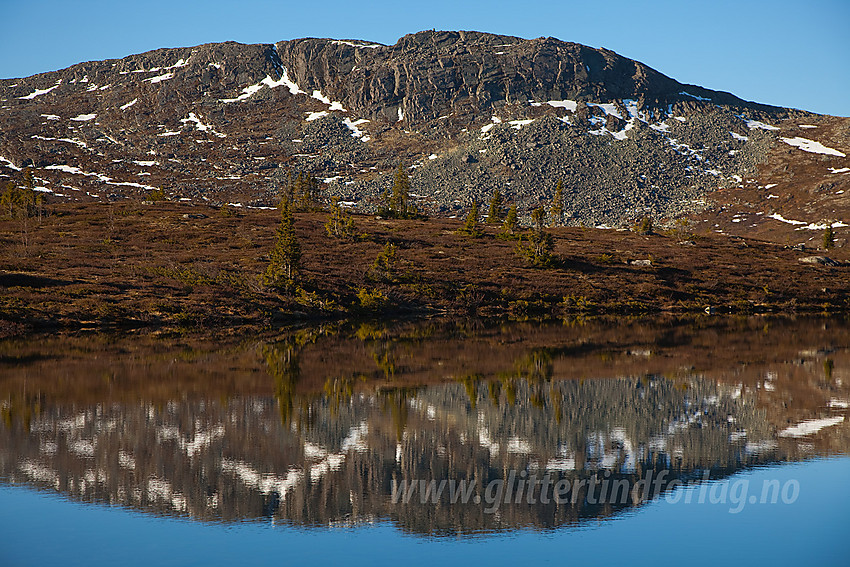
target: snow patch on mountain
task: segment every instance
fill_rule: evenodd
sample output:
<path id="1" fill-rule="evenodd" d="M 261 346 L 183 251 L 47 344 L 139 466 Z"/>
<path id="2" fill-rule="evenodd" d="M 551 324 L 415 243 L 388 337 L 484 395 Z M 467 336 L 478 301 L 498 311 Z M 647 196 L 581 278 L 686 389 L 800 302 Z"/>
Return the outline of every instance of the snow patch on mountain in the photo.
<path id="1" fill-rule="evenodd" d="M 782 141 L 789 145 L 796 147 L 807 152 L 827 155 L 831 155 L 839 157 L 846 157 L 846 154 L 835 149 L 825 146 L 819 142 L 800 137 L 790 138 L 781 137 Z"/>
<path id="2" fill-rule="evenodd" d="M 153 84 L 159 83 L 173 78 L 174 74 L 173 72 L 167 72 L 167 73 L 154 77 L 144 79 L 144 81 L 149 82 Z"/>
<path id="3" fill-rule="evenodd" d="M 195 123 L 197 130 L 207 132 L 207 131 L 216 136 L 220 138 L 226 137 L 226 134 L 220 133 L 210 126 L 202 122 L 201 119 L 193 112 L 189 114 L 188 118 L 182 119 L 179 121 L 185 124 L 191 122 Z"/>
<path id="4" fill-rule="evenodd" d="M 58 87 L 62 83 L 60 78 L 55 85 L 46 89 L 40 89 L 36 88 L 33 92 L 28 95 L 24 96 L 18 98 L 22 100 L 31 100 L 38 96 L 46 94 Z"/>

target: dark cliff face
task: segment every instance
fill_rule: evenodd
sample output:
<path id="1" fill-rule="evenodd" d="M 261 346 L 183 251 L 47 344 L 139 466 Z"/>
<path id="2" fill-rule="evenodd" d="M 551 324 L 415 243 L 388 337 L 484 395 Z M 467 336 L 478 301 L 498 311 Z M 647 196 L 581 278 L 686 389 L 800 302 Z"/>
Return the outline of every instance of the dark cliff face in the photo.
<path id="1" fill-rule="evenodd" d="M 292 70 L 300 85 L 321 90 L 347 106 L 376 118 L 382 115 L 389 119 L 397 117 L 399 108 L 408 122 L 434 118 L 454 110 L 485 112 L 509 104 L 524 103 L 530 100 L 609 100 L 631 98 L 661 103 L 678 94 L 682 85 L 644 65 L 613 53 L 551 38 L 541 38 L 532 40 L 473 32 L 426 31 L 402 37 L 394 46 L 378 46 L 358 47 L 356 42 L 345 43 L 318 39 L 301 39 L 275 44 L 283 65 Z"/>

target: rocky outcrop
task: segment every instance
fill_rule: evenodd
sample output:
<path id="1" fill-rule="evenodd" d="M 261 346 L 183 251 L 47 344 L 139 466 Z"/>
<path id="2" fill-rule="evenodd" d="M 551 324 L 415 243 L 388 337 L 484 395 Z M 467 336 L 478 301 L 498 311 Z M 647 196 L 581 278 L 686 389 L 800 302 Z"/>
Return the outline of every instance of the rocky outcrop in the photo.
<path id="1" fill-rule="evenodd" d="M 361 48 L 358 43 L 306 38 L 276 44 L 282 64 L 292 71 L 300 85 L 320 90 L 352 109 L 376 119 L 382 116 L 391 120 L 403 115 L 409 123 L 436 118 L 451 111 L 490 112 L 507 104 L 523 104 L 530 100 L 561 100 L 565 99 L 606 101 L 631 98 L 658 104 L 681 98 L 682 85 L 646 66 L 611 52 L 548 38 L 525 40 L 516 37 L 470 32 L 425 31 L 403 37 L 393 46 L 370 45 Z"/>

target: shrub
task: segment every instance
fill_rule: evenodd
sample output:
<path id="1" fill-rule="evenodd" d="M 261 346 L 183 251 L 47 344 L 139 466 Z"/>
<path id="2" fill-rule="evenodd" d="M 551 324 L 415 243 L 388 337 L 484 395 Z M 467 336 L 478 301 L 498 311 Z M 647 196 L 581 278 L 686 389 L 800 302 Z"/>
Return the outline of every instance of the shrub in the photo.
<path id="1" fill-rule="evenodd" d="M 166 200 L 166 196 L 163 188 L 159 187 L 148 192 L 145 198 L 146 201 L 154 202 L 160 202 Z"/>
<path id="2" fill-rule="evenodd" d="M 370 290 L 366 288 L 359 288 L 357 295 L 359 307 L 366 310 L 379 310 L 386 306 L 388 302 L 388 298 L 381 290 L 375 289 Z"/>

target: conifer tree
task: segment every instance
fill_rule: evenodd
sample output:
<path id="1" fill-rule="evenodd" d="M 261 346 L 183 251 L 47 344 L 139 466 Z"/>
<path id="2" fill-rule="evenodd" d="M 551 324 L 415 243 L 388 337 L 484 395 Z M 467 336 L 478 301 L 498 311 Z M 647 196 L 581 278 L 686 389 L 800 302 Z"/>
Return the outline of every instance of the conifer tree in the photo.
<path id="1" fill-rule="evenodd" d="M 502 225 L 501 234 L 501 238 L 513 238 L 518 229 L 518 216 L 516 204 L 515 204 L 510 207 L 508 212 Z"/>
<path id="2" fill-rule="evenodd" d="M 557 184 L 550 212 L 553 224 L 556 226 L 563 224 L 563 216 L 564 212 L 563 203 L 563 180 L 559 180 Z"/>
<path id="3" fill-rule="evenodd" d="M 502 197 L 498 188 L 495 188 L 489 203 L 490 206 L 487 221 L 490 225 L 502 221 L 503 207 Z"/>
<path id="4" fill-rule="evenodd" d="M 292 205 L 289 199 L 285 197 L 280 203 L 281 215 L 281 221 L 276 231 L 277 239 L 274 247 L 270 255 L 270 261 L 264 275 L 264 283 L 268 286 L 280 289 L 291 290 L 294 286 L 298 276 L 300 266 L 301 250 L 295 234 L 292 210 Z"/>
<path id="5" fill-rule="evenodd" d="M 832 227 L 832 222 L 827 221 L 825 230 L 823 236 L 823 248 L 826 250 L 832 249 L 834 246 L 834 231 Z"/>
<path id="6" fill-rule="evenodd" d="M 311 175 L 303 172 L 298 172 L 297 175 L 289 171 L 284 197 L 288 198 L 294 210 L 305 211 L 311 211 L 319 208 L 319 183 L 317 179 Z"/>
<path id="7" fill-rule="evenodd" d="M 472 206 L 463 226 L 457 231 L 460 233 L 474 238 L 481 236 L 482 232 L 478 226 L 478 218 L 479 212 L 477 203 L 473 202 Z"/>
<path id="8" fill-rule="evenodd" d="M 408 205 L 409 199 L 410 183 L 408 174 L 402 164 L 399 164 L 394 176 L 394 180 L 389 201 L 389 209 L 399 218 L 407 218 L 409 211 Z"/>
<path id="9" fill-rule="evenodd" d="M 521 236 L 516 245 L 516 249 L 517 253 L 526 258 L 533 266 L 540 267 L 547 267 L 552 265 L 555 259 L 553 254 L 554 248 L 554 238 L 544 230 L 546 213 L 544 207 L 539 207 L 532 212 L 532 229 L 524 241 Z"/>
<path id="10" fill-rule="evenodd" d="M 533 226 L 536 232 L 541 232 L 545 226 L 546 210 L 542 207 L 538 207 L 532 211 L 531 215 Z"/>
<path id="11" fill-rule="evenodd" d="M 369 278 L 378 281 L 391 282 L 395 280 L 395 262 L 396 248 L 394 244 L 387 242 L 382 250 L 377 256 L 368 275 Z"/>
<path id="12" fill-rule="evenodd" d="M 350 239 L 355 237 L 356 231 L 353 220 L 350 214 L 341 206 L 338 198 L 334 198 L 331 206 L 331 210 L 328 222 L 324 225 L 329 236 L 343 239 L 347 238 Z"/>

